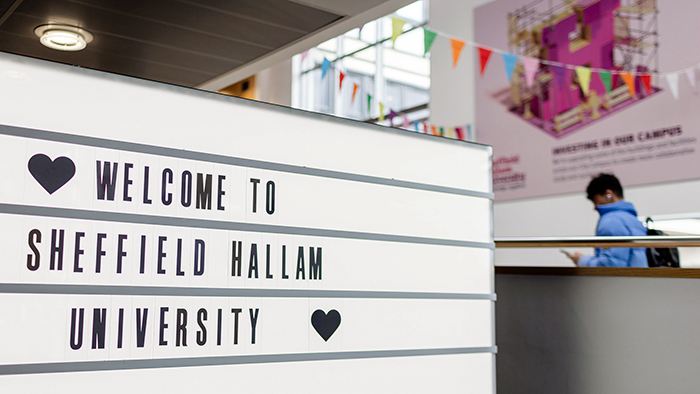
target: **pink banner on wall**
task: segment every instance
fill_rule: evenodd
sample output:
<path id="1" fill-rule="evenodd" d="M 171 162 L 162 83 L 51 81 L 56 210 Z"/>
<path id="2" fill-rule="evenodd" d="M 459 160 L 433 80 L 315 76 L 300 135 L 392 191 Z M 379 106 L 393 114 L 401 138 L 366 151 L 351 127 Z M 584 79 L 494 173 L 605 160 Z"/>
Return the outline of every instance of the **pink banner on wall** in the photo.
<path id="1" fill-rule="evenodd" d="M 680 72 L 700 64 L 700 53 L 687 43 L 700 42 L 700 29 L 688 29 L 700 16 L 700 2 L 692 0 L 668 1 L 642 0 L 642 11 L 628 6 L 629 0 L 593 0 L 538 2 L 519 0 L 497 0 L 475 10 L 475 43 L 524 57 L 534 57 L 541 62 L 530 86 L 527 67 L 516 67 L 509 83 L 501 67 L 487 67 L 483 76 L 476 75 L 477 141 L 494 146 L 494 190 L 498 201 L 571 193 L 582 193 L 592 176 L 604 172 L 617 174 L 624 186 L 648 184 L 700 178 L 700 159 L 697 143 L 700 132 L 700 99 L 685 76 L 678 87 L 678 101 L 663 78 L 649 78 L 650 74 Z M 645 20 L 644 29 L 630 25 L 632 17 Z M 629 87 L 621 73 L 631 73 L 633 77 Z M 548 61 L 569 65 L 565 68 L 548 65 Z M 610 81 L 604 71 L 610 70 Z"/>

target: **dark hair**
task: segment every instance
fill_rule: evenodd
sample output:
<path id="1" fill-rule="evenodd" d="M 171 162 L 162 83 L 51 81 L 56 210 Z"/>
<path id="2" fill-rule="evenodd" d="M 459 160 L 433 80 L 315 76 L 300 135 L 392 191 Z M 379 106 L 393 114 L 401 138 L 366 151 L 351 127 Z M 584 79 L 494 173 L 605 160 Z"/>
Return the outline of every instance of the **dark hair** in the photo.
<path id="1" fill-rule="evenodd" d="M 597 176 L 591 180 L 586 190 L 587 198 L 592 201 L 595 195 L 601 194 L 605 193 L 606 190 L 610 190 L 618 196 L 616 197 L 623 198 L 623 192 L 622 187 L 618 178 L 611 174 L 606 174 L 602 173 Z"/>

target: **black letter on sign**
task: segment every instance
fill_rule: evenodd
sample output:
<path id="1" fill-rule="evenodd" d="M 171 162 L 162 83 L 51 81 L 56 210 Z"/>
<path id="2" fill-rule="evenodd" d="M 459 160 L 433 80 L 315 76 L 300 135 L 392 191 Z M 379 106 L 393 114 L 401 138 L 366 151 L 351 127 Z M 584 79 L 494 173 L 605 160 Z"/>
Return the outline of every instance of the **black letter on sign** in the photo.
<path id="1" fill-rule="evenodd" d="M 143 348 L 145 344 L 145 337 L 147 324 L 148 308 L 143 308 L 143 320 L 142 317 L 142 309 L 136 308 L 136 320 L 137 342 L 137 347 Z"/>
<path id="2" fill-rule="evenodd" d="M 28 241 L 29 246 L 32 251 L 34 255 L 30 254 L 27 255 L 27 268 L 31 271 L 35 271 L 39 268 L 40 264 L 40 255 L 39 251 L 34 243 L 41 243 L 41 239 L 42 235 L 39 229 L 34 229 L 29 232 Z"/>
<path id="3" fill-rule="evenodd" d="M 286 245 L 282 245 L 282 279 L 288 279 L 289 277 L 286 273 Z"/>
<path id="4" fill-rule="evenodd" d="M 92 345 L 92 349 L 104 349 L 105 345 L 106 316 L 106 308 L 98 309 L 100 308 L 94 308 L 93 313 L 93 322 Z"/>
<path id="5" fill-rule="evenodd" d="M 207 331 L 205 326 L 203 322 L 207 320 L 207 310 L 203 308 L 198 310 L 197 319 L 200 329 L 197 333 L 197 337 L 196 341 L 199 346 L 205 345 L 207 340 Z"/>
<path id="6" fill-rule="evenodd" d="M 80 244 L 81 238 L 85 236 L 85 232 L 76 232 L 75 240 L 74 259 L 74 272 L 83 272 L 83 268 L 79 266 L 79 257 L 84 254 L 84 250 L 80 249 Z"/>
<path id="7" fill-rule="evenodd" d="M 191 206 L 192 190 L 192 174 L 187 170 L 182 173 L 181 186 L 181 202 L 182 206 L 187 207 Z"/>
<path id="8" fill-rule="evenodd" d="M 234 315 L 234 345 L 238 345 L 238 329 L 239 317 L 239 313 L 241 313 L 242 309 L 238 308 L 232 308 L 231 311 Z"/>
<path id="9" fill-rule="evenodd" d="M 83 339 L 84 310 L 84 308 L 79 308 L 79 318 L 77 326 L 78 330 L 77 338 L 76 335 L 76 317 L 77 309 L 72 307 L 71 316 L 71 328 L 70 345 L 73 350 L 77 350 L 81 348 Z"/>
<path id="10" fill-rule="evenodd" d="M 204 209 L 211 210 L 212 194 L 212 175 L 207 173 L 206 177 L 206 181 L 203 180 L 203 174 L 199 173 L 197 175 L 197 184 L 196 207 L 198 209 Z"/>
<path id="11" fill-rule="evenodd" d="M 172 193 L 167 193 L 166 187 L 166 183 L 171 185 L 173 182 L 173 173 L 171 169 L 165 168 L 162 174 L 162 184 L 161 199 L 163 204 L 167 206 L 172 203 Z"/>
<path id="12" fill-rule="evenodd" d="M 297 264 L 296 279 L 298 280 L 301 273 L 301 280 L 305 279 L 304 264 L 304 253 L 303 246 L 299 246 L 298 253 Z"/>
<path id="13" fill-rule="evenodd" d="M 101 270 L 101 262 L 102 256 L 106 256 L 106 252 L 102 249 L 103 240 L 107 237 L 107 234 L 103 233 L 97 233 L 96 258 L 95 272 L 100 274 Z"/>
<path id="14" fill-rule="evenodd" d="M 322 278 L 322 248 L 317 246 L 316 250 L 316 254 L 314 256 L 314 248 L 309 246 L 310 258 L 310 270 L 309 272 L 310 280 L 316 280 L 314 279 L 321 280 Z"/>
<path id="15" fill-rule="evenodd" d="M 266 212 L 270 215 L 274 214 L 275 208 L 275 183 L 272 181 L 268 181 L 266 187 Z"/>
<path id="16" fill-rule="evenodd" d="M 50 270 L 62 270 L 63 260 L 64 236 L 65 230 L 61 229 L 59 232 L 59 239 L 57 244 L 56 240 L 56 236 L 57 230 L 52 228 L 51 247 Z M 56 256 L 58 256 L 57 267 L 56 264 Z"/>
<path id="17" fill-rule="evenodd" d="M 222 211 L 226 209 L 225 208 L 222 203 L 222 196 L 226 195 L 224 189 L 223 191 L 223 186 L 222 184 L 225 179 L 225 175 L 219 175 L 218 178 L 218 192 L 217 205 L 217 209 Z"/>
<path id="18" fill-rule="evenodd" d="M 251 324 L 252 334 L 251 343 L 254 344 L 256 343 L 256 328 L 258 316 L 259 309 L 257 308 L 256 307 L 254 315 L 253 313 L 253 309 L 249 308 L 249 312 Z"/>
<path id="19" fill-rule="evenodd" d="M 145 166 L 144 169 L 144 182 L 143 199 L 143 203 L 146 204 L 151 204 L 152 202 L 148 195 L 149 191 L 149 166 Z"/>
<path id="20" fill-rule="evenodd" d="M 141 239 L 140 260 L 140 274 L 144 274 L 145 272 L 145 263 L 146 249 L 145 251 L 146 245 L 146 236 L 142 234 Z"/>
<path id="21" fill-rule="evenodd" d="M 231 263 L 232 267 L 231 276 L 241 276 L 242 269 L 241 265 L 242 261 L 242 241 L 232 241 L 232 258 Z"/>
<path id="22" fill-rule="evenodd" d="M 217 330 L 217 346 L 221 346 L 222 332 L 222 309 L 218 309 L 218 313 Z"/>
<path id="23" fill-rule="evenodd" d="M 166 270 L 162 267 L 163 258 L 165 258 L 166 254 L 163 250 L 163 245 L 166 240 L 167 242 L 167 237 L 165 236 L 160 236 L 159 238 L 158 251 L 157 272 L 157 274 L 165 274 Z"/>
<path id="24" fill-rule="evenodd" d="M 274 278 L 270 271 L 270 263 L 271 245 L 267 243 L 266 248 L 266 279 L 270 279 Z"/>
<path id="25" fill-rule="evenodd" d="M 101 165 L 101 161 L 96 161 L 97 175 L 97 197 L 100 201 L 105 199 L 105 191 L 107 195 L 107 200 L 113 201 L 114 199 L 116 181 L 117 175 L 118 163 L 114 163 L 111 180 L 110 179 L 110 172 L 111 162 L 104 162 L 104 171 L 102 171 Z"/>
<path id="26" fill-rule="evenodd" d="M 205 245 L 204 241 L 200 239 L 195 239 L 194 258 L 194 276 L 199 276 L 203 275 L 204 271 L 205 257 Z"/>
<path id="27" fill-rule="evenodd" d="M 128 192 L 129 185 L 133 184 L 133 181 L 129 178 L 130 176 L 129 172 L 132 167 L 133 169 L 133 164 L 131 163 L 125 163 L 124 174 L 124 183 L 123 200 L 126 201 L 132 201 L 132 199 L 129 195 L 129 190 Z"/>
<path id="28" fill-rule="evenodd" d="M 257 185 L 259 184 L 260 180 L 261 179 L 250 178 L 250 182 L 253 184 L 252 197 L 253 203 L 252 208 L 252 212 L 256 214 L 257 200 Z"/>
<path id="29" fill-rule="evenodd" d="M 182 239 L 178 238 L 177 243 L 176 265 L 176 276 L 184 276 L 184 272 L 181 269 L 182 246 Z"/>
<path id="30" fill-rule="evenodd" d="M 165 329 L 169 327 L 167 323 L 165 323 L 165 314 L 168 312 L 169 308 L 167 307 L 161 307 L 160 310 L 160 320 L 159 341 L 159 345 L 162 346 L 166 346 L 168 341 L 164 339 Z"/>
<path id="31" fill-rule="evenodd" d="M 124 310 L 125 309 L 121 308 L 119 310 L 118 325 L 117 344 L 117 348 L 121 349 L 123 344 L 123 336 L 124 314 Z"/>
<path id="32" fill-rule="evenodd" d="M 257 280 L 258 276 L 258 261 L 257 248 L 257 244 L 253 243 L 252 245 L 251 243 L 251 250 L 249 262 L 249 268 L 248 277 L 250 280 L 253 270 L 255 271 L 255 277 Z"/>
<path id="33" fill-rule="evenodd" d="M 187 347 L 187 331 L 186 327 L 187 323 L 187 310 L 178 308 L 177 310 L 176 333 L 176 347 L 183 346 Z"/>
<path id="34" fill-rule="evenodd" d="M 117 263 L 117 267 L 116 271 L 118 274 L 122 273 L 122 269 L 123 257 L 127 256 L 127 252 L 124 251 L 124 247 L 123 242 L 129 237 L 125 234 L 119 234 L 118 237 L 118 244 Z"/>

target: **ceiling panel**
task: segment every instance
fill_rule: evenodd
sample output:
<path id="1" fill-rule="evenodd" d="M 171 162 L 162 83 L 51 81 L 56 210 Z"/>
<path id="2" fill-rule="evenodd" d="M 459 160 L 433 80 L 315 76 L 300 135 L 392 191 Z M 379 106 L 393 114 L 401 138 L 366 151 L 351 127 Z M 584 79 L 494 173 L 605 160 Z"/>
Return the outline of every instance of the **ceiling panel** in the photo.
<path id="1" fill-rule="evenodd" d="M 312 34 L 343 16 L 284 0 L 202 0 L 196 1 L 170 0 L 25 0 L 0 24 L 0 50 L 75 65 L 187 86 L 195 86 Z M 64 23 L 84 28 L 94 34 L 95 38 L 84 51 L 77 52 L 62 52 L 43 47 L 33 32 L 36 27 L 48 23 Z M 0 0 L 0 11 L 9 9 L 13 1 Z"/>

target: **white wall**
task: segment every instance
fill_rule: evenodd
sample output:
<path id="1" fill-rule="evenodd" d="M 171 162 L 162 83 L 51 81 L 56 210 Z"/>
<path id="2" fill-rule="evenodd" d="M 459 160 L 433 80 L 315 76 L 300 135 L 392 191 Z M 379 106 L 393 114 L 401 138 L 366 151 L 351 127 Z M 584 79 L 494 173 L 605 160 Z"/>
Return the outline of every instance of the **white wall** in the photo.
<path id="1" fill-rule="evenodd" d="M 256 74 L 256 96 L 258 100 L 265 102 L 287 106 L 292 106 L 292 59 L 288 59 L 283 62 L 268 68 Z"/>
<path id="2" fill-rule="evenodd" d="M 431 61 L 430 120 L 432 124 L 450 126 L 470 123 L 474 125 L 475 115 L 475 100 L 473 91 L 476 58 L 474 54 L 474 49 L 468 45 L 464 47 L 457 67 L 453 69 L 452 51 L 449 39 L 438 36 L 435 41 L 431 50 L 430 57 Z M 429 0 L 429 28 L 462 40 L 472 40 L 474 35 L 473 22 L 473 9 L 487 3 L 492 0 Z"/>

